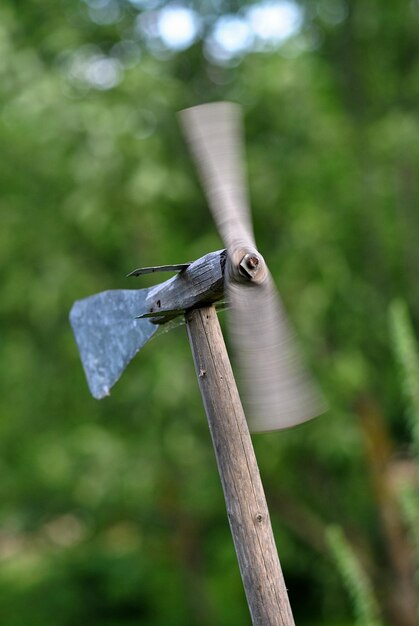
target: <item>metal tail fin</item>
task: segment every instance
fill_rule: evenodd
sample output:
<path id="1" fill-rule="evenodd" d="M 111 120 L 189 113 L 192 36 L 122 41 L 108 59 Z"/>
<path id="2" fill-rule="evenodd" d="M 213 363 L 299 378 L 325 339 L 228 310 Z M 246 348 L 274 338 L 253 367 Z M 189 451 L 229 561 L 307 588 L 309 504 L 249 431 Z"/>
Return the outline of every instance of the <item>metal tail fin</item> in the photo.
<path id="1" fill-rule="evenodd" d="M 146 319 L 137 319 L 139 315 L 144 314 L 148 288 L 139 290 L 118 290 L 106 291 L 75 302 L 70 313 L 70 320 L 78 347 L 89 387 L 92 394 L 95 398 L 100 399 L 110 394 L 110 389 L 120 377 L 122 373 L 130 361 L 152 336 L 158 330 L 158 326 Z"/>

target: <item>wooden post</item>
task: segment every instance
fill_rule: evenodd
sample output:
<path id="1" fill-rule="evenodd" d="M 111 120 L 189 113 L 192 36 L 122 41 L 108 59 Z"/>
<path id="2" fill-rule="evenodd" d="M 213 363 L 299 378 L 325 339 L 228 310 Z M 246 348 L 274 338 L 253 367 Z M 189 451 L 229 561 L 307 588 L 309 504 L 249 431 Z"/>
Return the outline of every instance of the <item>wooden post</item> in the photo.
<path id="1" fill-rule="evenodd" d="M 254 626 L 295 626 L 273 536 L 268 509 L 247 424 L 214 306 L 189 310 L 186 315 L 187 329 L 202 397 L 208 420 L 226 503 L 228 517 L 252 620 Z"/>

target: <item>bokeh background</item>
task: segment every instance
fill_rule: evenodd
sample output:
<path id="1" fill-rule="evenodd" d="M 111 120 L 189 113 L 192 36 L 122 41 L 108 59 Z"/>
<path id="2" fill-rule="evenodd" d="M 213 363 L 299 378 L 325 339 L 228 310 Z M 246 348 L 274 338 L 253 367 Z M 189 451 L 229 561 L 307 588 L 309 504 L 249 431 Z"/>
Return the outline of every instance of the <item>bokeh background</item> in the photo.
<path id="1" fill-rule="evenodd" d="M 244 111 L 249 176 L 257 241 L 275 277 L 304 352 L 331 408 L 324 416 L 293 430 L 253 437 L 296 622 L 299 626 L 414 626 L 417 622 L 419 395 L 418 334 L 419 312 L 419 117 L 419 6 L 417 1 L 363 0 L 237 1 L 82 0 L 2 0 L 0 7 L 0 270 L 1 274 L 0 415 L 0 619 L 3 626 L 233 626 L 250 623 L 229 530 L 212 448 L 184 327 L 153 339 L 131 364 L 109 398 L 100 402 L 90 398 L 67 317 L 74 300 L 109 288 L 133 288 L 125 273 L 138 266 L 189 261 L 221 246 L 178 127 L 176 112 L 187 106 L 224 98 L 241 103 Z M 141 288 L 154 282 L 145 276 L 135 284 Z"/>

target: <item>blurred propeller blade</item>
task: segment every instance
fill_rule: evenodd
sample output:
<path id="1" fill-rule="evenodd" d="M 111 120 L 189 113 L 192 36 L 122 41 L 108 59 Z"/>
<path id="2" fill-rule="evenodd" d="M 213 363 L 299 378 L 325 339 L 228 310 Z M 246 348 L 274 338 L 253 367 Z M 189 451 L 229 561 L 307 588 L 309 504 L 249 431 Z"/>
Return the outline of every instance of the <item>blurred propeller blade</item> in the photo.
<path id="1" fill-rule="evenodd" d="M 225 246 L 228 250 L 240 247 L 255 247 L 244 170 L 244 156 L 243 133 L 240 106 L 227 102 L 219 102 L 193 107 L 180 112 L 182 128 L 198 171 L 214 219 Z"/>
<path id="2" fill-rule="evenodd" d="M 230 328 L 233 346 L 237 357 L 239 380 L 250 428 L 253 432 L 274 430 L 290 427 L 310 419 L 324 410 L 321 397 L 312 384 L 302 364 L 278 294 L 262 257 L 256 252 L 245 178 L 243 134 L 240 106 L 226 102 L 220 102 L 193 107 L 180 113 L 183 130 L 198 171 L 213 216 L 228 253 L 225 278 L 225 288 L 230 307 Z"/>
<path id="3" fill-rule="evenodd" d="M 311 381 L 304 367 L 278 293 L 269 272 L 265 281 L 259 284 L 230 282 L 227 287 L 227 294 L 231 306 L 229 324 L 230 334 L 237 362 L 238 380 L 251 432 L 263 432 L 291 427 L 315 417 L 324 411 L 324 403 L 320 394 Z"/>

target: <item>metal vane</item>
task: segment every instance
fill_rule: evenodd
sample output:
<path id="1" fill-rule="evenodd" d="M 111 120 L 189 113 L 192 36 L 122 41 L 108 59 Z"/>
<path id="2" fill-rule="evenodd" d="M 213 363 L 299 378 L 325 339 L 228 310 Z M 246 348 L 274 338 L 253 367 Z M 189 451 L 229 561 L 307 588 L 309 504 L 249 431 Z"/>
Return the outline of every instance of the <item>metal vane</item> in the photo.
<path id="1" fill-rule="evenodd" d="M 177 265 L 176 267 L 186 267 L 175 276 L 153 287 L 137 290 L 109 290 L 75 302 L 70 313 L 70 320 L 76 340 L 89 387 L 93 396 L 99 399 L 109 395 L 111 387 L 115 384 L 128 364 L 136 354 L 154 334 L 160 326 L 183 314 L 188 309 L 208 303 L 217 302 L 223 298 L 223 288 L 226 253 L 222 250 L 210 253 L 190 264 Z"/>
<path id="2" fill-rule="evenodd" d="M 185 264 L 166 265 L 145 267 L 136 269 L 127 274 L 127 277 L 144 275 L 152 273 L 161 272 L 172 272 L 183 271 L 189 267 L 190 263 L 183 263 Z"/>
<path id="3" fill-rule="evenodd" d="M 139 320 L 135 317 L 141 312 L 145 312 L 145 305 L 149 289 L 123 290 L 106 291 L 75 302 L 70 313 L 70 320 L 79 350 L 89 387 L 92 394 L 95 398 L 100 399 L 108 395 L 113 384 L 117 381 L 128 364 L 135 355 L 154 334 L 159 328 L 149 320 Z"/>

